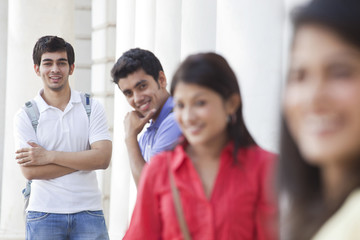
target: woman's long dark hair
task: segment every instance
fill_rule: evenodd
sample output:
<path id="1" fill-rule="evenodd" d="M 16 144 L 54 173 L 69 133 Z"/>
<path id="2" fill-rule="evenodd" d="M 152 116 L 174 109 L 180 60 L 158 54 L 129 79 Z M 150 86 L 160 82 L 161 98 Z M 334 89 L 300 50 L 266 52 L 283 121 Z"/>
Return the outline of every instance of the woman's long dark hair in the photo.
<path id="1" fill-rule="evenodd" d="M 171 82 L 171 93 L 173 96 L 177 83 L 182 82 L 192 84 L 196 84 L 200 86 L 208 88 L 217 93 L 225 100 L 229 99 L 233 94 L 237 94 L 241 97 L 240 91 L 237 79 L 233 71 L 225 59 L 221 56 L 215 53 L 199 53 L 201 54 L 191 55 L 185 59 L 177 70 Z M 255 142 L 246 127 L 243 119 L 242 110 L 242 101 L 236 112 L 236 122 L 228 124 L 228 128 L 227 130 L 230 138 L 234 141 L 235 148 L 234 156 L 239 147 L 245 147 L 256 143 Z"/>
<path id="2" fill-rule="evenodd" d="M 319 168 L 315 166 L 308 164 L 304 158 L 300 154 L 299 149 L 290 133 L 284 117 L 281 124 L 281 134 L 280 157 L 278 168 L 278 183 L 280 194 L 284 193 L 289 203 L 289 210 L 284 221 L 286 224 L 286 239 L 296 240 L 309 239 L 313 236 L 331 215 L 338 210 L 346 197 L 353 189 L 360 186 L 360 174 L 357 175 L 359 179 L 354 179 L 349 188 L 344 190 L 342 196 L 334 206 L 330 207 L 326 206 L 323 190 L 324 189 Z M 360 0 L 314 0 L 305 6 L 297 9 L 293 13 L 293 21 L 295 32 L 295 40 L 297 31 L 301 26 L 315 24 L 323 26 L 331 30 L 347 42 L 356 46 L 360 49 Z"/>

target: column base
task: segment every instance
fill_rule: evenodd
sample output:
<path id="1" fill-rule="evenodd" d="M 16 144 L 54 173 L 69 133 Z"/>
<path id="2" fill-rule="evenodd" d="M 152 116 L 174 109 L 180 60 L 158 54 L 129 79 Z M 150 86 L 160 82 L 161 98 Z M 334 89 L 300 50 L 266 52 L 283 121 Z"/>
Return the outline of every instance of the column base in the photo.
<path id="1" fill-rule="evenodd" d="M 25 235 L 23 234 L 5 234 L 4 232 L 0 231 L 0 240 L 23 240 L 25 239 Z"/>

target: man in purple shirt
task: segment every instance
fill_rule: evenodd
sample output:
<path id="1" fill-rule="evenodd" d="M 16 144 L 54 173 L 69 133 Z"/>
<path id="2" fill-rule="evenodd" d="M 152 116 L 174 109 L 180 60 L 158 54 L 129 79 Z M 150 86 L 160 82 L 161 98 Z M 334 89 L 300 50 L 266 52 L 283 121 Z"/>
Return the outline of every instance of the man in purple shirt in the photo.
<path id="1" fill-rule="evenodd" d="M 111 74 L 114 82 L 124 94 L 128 102 L 134 109 L 125 116 L 124 124 L 125 126 L 125 141 L 127 148 L 130 161 L 130 166 L 135 183 L 138 184 L 143 167 L 150 159 L 156 153 L 173 148 L 181 134 L 181 130 L 176 122 L 172 111 L 173 107 L 173 102 L 166 88 L 167 80 L 160 62 L 156 56 L 150 51 L 137 48 L 127 51 L 120 57 L 111 70 Z M 150 125 L 137 142 L 137 135 L 141 132 L 145 125 L 150 120 Z"/>

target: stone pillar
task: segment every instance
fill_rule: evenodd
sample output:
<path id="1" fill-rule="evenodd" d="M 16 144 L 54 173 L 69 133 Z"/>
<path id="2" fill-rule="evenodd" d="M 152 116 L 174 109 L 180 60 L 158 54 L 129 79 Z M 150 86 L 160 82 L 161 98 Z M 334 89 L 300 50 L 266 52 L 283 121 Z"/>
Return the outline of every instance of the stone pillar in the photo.
<path id="1" fill-rule="evenodd" d="M 91 55 L 91 36 L 92 30 L 91 21 L 91 0 L 75 0 L 74 23 L 74 33 L 75 33 L 73 46 L 75 50 L 75 70 L 73 75 L 73 79 L 70 83 L 71 87 L 79 91 L 84 92 L 91 93 L 91 62 L 92 64 Z"/>
<path id="2" fill-rule="evenodd" d="M 2 181 L 4 154 L 4 134 L 5 128 L 4 130 L 5 120 L 5 108 L 6 86 L 6 78 L 7 56 L 7 39 L 8 33 L 7 35 L 8 15 L 8 0 L 3 0 L 5 1 L 0 1 L 0 32 L 2 33 L 0 36 L 0 193 L 2 190 Z M 0 199 L 0 207 L 1 205 L 1 197 Z M 1 214 L 1 207 L 0 209 L 0 216 Z"/>
<path id="3" fill-rule="evenodd" d="M 181 58 L 184 59 L 190 54 L 206 51 L 214 51 L 216 46 L 216 16 L 217 0 L 182 0 L 182 10 L 181 49 Z"/>
<path id="4" fill-rule="evenodd" d="M 167 80 L 169 89 L 172 77 L 180 61 L 181 53 L 181 24 L 182 14 L 181 10 L 182 4 L 181 0 L 174 0 L 170 1 L 166 0 L 157 0 L 156 4 L 156 8 L 155 33 L 155 48 L 154 52 L 159 59 L 162 64 Z"/>
<path id="5" fill-rule="evenodd" d="M 155 13 L 156 5 L 155 0 L 136 0 L 135 29 L 135 46 L 149 50 L 154 52 L 155 42 L 155 17 L 156 11 Z"/>
<path id="6" fill-rule="evenodd" d="M 154 51 L 155 45 L 155 30 L 156 32 L 155 23 L 156 15 L 160 13 L 156 13 L 156 0 L 137 0 L 135 4 L 135 27 L 134 46 L 154 52 L 155 56 L 158 54 Z M 128 222 L 130 220 L 134 206 L 136 201 L 137 191 L 134 181 L 131 174 L 130 175 L 128 213 Z M 124 100 L 121 100 L 122 104 L 127 104 L 124 97 L 122 96 L 120 97 Z M 123 122 L 124 114 L 121 119 L 121 122 Z M 147 127 L 145 125 L 143 132 Z M 123 125 L 121 127 L 123 130 Z M 121 139 L 124 141 L 124 138 Z"/>
<path id="7" fill-rule="evenodd" d="M 123 121 L 126 113 L 131 109 L 125 98 L 116 85 L 113 84 L 114 94 L 114 123 L 113 148 L 112 164 L 111 189 L 109 231 L 110 239 L 121 239 L 125 233 L 128 227 L 129 219 L 131 215 L 133 204 L 130 204 L 130 189 L 135 189 L 130 170 L 129 161 L 126 147 L 124 141 L 125 138 Z M 114 62 L 127 50 L 134 47 L 135 37 L 135 1 L 131 0 L 117 0 L 116 31 L 116 57 Z M 137 192 L 133 190 L 133 196 Z"/>
<path id="8" fill-rule="evenodd" d="M 244 109 L 243 110 L 245 121 L 249 130 L 257 142 L 263 147 L 273 151 L 277 151 L 278 127 L 279 123 L 278 114 L 279 116 L 280 84 L 282 76 L 282 53 L 283 41 L 284 7 L 283 0 L 264 1 L 258 0 L 251 1 L 243 0 L 218 0 L 217 5 L 217 51 L 223 55 L 228 61 L 236 73 L 239 80 Z"/>
<path id="9" fill-rule="evenodd" d="M 116 0 L 92 0 L 92 57 L 91 78 L 91 91 L 94 97 L 101 102 L 105 109 L 107 116 L 109 129 L 112 136 L 113 130 L 113 120 L 114 116 L 113 112 L 114 106 L 113 104 L 114 100 L 114 87 L 111 81 L 110 71 L 115 60 L 116 14 Z M 110 188 L 111 176 L 112 162 L 106 171 L 98 170 L 97 173 L 99 183 L 103 196 L 103 207 L 106 221 L 109 226 Z M 113 145 L 115 149 L 117 145 Z"/>
<path id="10" fill-rule="evenodd" d="M 73 29 L 73 14 L 74 6 L 73 1 L 69 0 L 56 1 L 36 0 L 29 1 L 17 0 L 8 1 L 9 8 L 8 15 L 8 42 L 7 65 L 6 97 L 5 114 L 5 137 L 3 171 L 3 186 L 1 194 L 2 199 L 1 206 L 1 224 L 0 226 L 2 239 L 13 235 L 13 239 L 24 239 L 23 200 L 21 191 L 24 186 L 26 181 L 15 161 L 15 150 L 13 134 L 13 117 L 20 107 L 24 105 L 24 102 L 34 97 L 42 86 L 42 81 L 36 75 L 33 69 L 32 54 L 33 47 L 38 38 L 44 35 L 56 35 L 64 37 L 67 41 L 72 42 L 74 38 Z"/>

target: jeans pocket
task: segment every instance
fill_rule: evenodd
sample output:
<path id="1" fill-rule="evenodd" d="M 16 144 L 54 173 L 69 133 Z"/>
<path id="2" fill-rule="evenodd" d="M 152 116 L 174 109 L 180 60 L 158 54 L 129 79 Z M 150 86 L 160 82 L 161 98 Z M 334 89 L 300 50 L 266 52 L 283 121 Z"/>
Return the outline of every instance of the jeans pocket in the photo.
<path id="1" fill-rule="evenodd" d="M 104 217 L 103 211 L 101 210 L 97 210 L 99 211 L 85 211 L 86 213 L 92 216 L 100 217 Z"/>
<path id="2" fill-rule="evenodd" d="M 49 213 L 44 212 L 30 211 L 29 211 L 26 218 L 28 222 L 33 221 L 38 221 L 44 219 L 48 216 L 49 216 Z"/>

